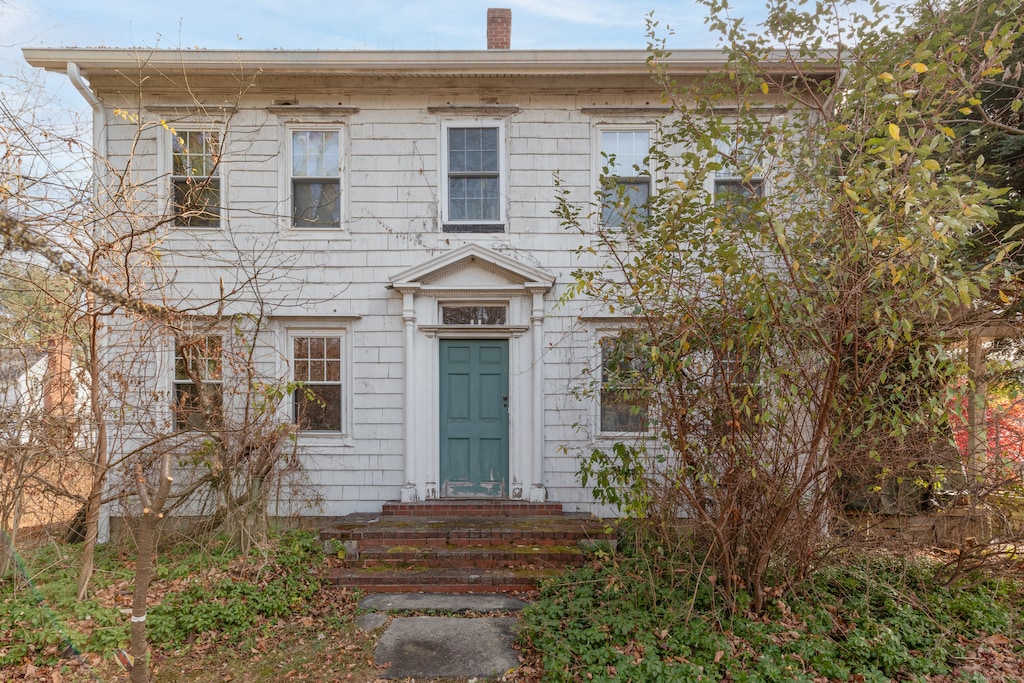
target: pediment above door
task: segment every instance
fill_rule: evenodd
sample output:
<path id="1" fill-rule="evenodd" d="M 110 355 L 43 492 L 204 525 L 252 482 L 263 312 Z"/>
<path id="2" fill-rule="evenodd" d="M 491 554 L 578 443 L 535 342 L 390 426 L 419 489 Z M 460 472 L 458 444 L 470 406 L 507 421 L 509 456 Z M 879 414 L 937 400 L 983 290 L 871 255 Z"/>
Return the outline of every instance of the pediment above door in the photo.
<path id="1" fill-rule="evenodd" d="M 552 288 L 556 277 L 543 270 L 521 262 L 491 249 L 475 244 L 467 244 L 425 261 L 391 277 L 391 287 L 402 292 L 417 292 L 437 296 L 474 294 L 489 295 L 521 295 L 531 292 L 546 292 Z"/>

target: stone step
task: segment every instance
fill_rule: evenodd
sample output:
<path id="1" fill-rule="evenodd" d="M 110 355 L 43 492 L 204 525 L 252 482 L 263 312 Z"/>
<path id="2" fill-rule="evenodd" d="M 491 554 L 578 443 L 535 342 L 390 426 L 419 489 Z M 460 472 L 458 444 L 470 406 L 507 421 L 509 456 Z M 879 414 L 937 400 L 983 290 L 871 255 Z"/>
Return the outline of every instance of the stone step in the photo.
<path id="1" fill-rule="evenodd" d="M 458 517 L 481 516 L 506 517 L 529 516 L 560 516 L 563 512 L 562 505 L 557 503 L 534 503 L 523 501 L 468 499 L 470 500 L 435 500 L 410 503 L 390 502 L 383 505 L 381 517 Z"/>
<path id="2" fill-rule="evenodd" d="M 328 582 L 338 586 L 358 588 L 366 592 L 484 593 L 525 592 L 536 590 L 540 581 L 558 574 L 556 569 L 531 569 L 415 568 L 388 571 L 377 568 L 354 569 L 343 567 L 330 570 L 325 577 Z"/>

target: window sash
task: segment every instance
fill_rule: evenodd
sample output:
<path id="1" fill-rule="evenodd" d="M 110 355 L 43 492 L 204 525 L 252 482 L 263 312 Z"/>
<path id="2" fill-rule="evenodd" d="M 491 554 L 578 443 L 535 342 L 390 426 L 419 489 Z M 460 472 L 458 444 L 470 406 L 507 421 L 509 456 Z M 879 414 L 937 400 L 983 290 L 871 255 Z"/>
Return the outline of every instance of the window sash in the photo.
<path id="1" fill-rule="evenodd" d="M 641 221 L 649 217 L 650 177 L 613 177 L 606 178 L 601 217 L 602 225 L 610 227 L 622 227 L 628 220 Z"/>
<path id="2" fill-rule="evenodd" d="M 340 180 L 331 178 L 293 178 L 292 185 L 293 225 L 297 227 L 340 227 Z"/>

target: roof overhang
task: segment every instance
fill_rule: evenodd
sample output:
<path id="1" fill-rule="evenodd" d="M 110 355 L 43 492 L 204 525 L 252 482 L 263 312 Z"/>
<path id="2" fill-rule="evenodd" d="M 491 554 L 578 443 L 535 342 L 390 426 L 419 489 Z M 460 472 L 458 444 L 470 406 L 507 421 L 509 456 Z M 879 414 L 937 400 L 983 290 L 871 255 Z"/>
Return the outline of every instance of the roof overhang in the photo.
<path id="1" fill-rule="evenodd" d="M 187 72 L 191 75 L 259 72 L 265 75 L 293 75 L 460 76 L 571 76 L 600 74 L 615 75 L 646 75 L 650 73 L 649 52 L 642 50 L 470 50 L 448 51 L 299 51 L 173 50 L 134 48 L 23 48 L 24 59 L 32 66 L 63 74 L 72 62 L 88 77 L 103 75 Z M 680 50 L 658 60 L 669 73 L 698 75 L 722 69 L 726 63 L 726 54 L 719 50 Z M 795 70 L 782 51 L 767 58 L 766 64 L 777 64 L 781 73 Z"/>

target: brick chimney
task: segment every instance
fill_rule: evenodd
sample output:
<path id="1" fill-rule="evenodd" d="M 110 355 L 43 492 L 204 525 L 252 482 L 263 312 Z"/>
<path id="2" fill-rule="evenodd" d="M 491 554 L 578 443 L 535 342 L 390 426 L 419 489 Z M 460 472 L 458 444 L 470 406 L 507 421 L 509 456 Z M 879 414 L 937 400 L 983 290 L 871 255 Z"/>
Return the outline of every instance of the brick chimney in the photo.
<path id="1" fill-rule="evenodd" d="M 511 9 L 507 8 L 489 8 L 487 11 L 487 50 L 506 50 L 510 49 L 511 31 Z"/>

